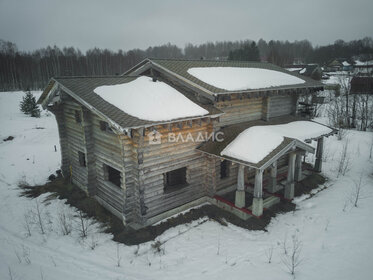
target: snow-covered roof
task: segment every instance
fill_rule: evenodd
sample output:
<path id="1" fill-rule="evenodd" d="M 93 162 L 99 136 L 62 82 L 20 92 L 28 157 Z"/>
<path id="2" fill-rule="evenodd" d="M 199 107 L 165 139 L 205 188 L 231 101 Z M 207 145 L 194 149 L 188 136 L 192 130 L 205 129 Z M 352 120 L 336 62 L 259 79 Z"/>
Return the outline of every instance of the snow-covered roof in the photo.
<path id="1" fill-rule="evenodd" d="M 366 65 L 371 66 L 373 66 L 373 60 L 369 61 L 365 61 L 365 62 L 358 60 L 355 61 L 355 66 L 368 66 Z"/>
<path id="2" fill-rule="evenodd" d="M 111 100 L 111 103 L 103 98 L 98 94 L 94 92 L 95 89 L 104 86 L 110 86 L 126 84 L 130 84 L 140 77 L 136 76 L 103 76 L 99 77 L 60 77 L 52 78 L 37 102 L 46 108 L 52 99 L 58 88 L 70 96 L 75 100 L 100 117 L 108 122 L 111 126 L 119 131 L 126 131 L 133 128 L 146 127 L 184 120 L 200 118 L 208 116 L 211 117 L 219 117 L 223 112 L 210 104 L 201 101 L 193 95 L 186 92 L 173 91 L 169 88 L 166 94 L 162 94 L 164 100 L 169 93 L 176 92 L 177 99 L 173 94 L 172 98 L 166 101 L 171 105 L 177 103 L 178 113 L 167 108 L 167 113 L 163 112 L 158 112 L 157 115 L 150 116 L 151 119 L 166 119 L 177 116 L 194 115 L 189 117 L 160 121 L 141 119 L 137 115 L 133 116 L 119 108 L 119 103 L 115 100 Z M 139 100 L 135 107 L 145 106 L 151 107 L 151 110 L 156 111 L 162 110 L 166 103 L 160 104 L 159 100 L 154 100 L 155 96 L 145 95 L 143 91 L 139 93 L 137 89 L 138 96 L 136 96 L 130 101 Z M 153 108 L 149 104 L 149 100 L 153 100 Z M 152 85 L 159 89 L 158 82 Z M 162 83 L 167 89 L 169 85 Z M 141 115 L 147 117 L 146 112 Z M 128 113 L 133 108 L 129 108 Z M 186 98 L 180 97 L 181 94 Z M 192 108 L 190 112 L 188 108 Z M 140 111 L 146 109 L 138 109 Z"/>
<path id="3" fill-rule="evenodd" d="M 204 97 L 213 101 L 219 100 L 219 95 L 234 94 L 238 92 L 250 98 L 251 97 L 266 96 L 270 90 L 275 94 L 281 93 L 290 89 L 308 89 L 312 92 L 320 90 L 324 87 L 323 84 L 308 77 L 300 76 L 294 72 L 293 73 L 273 64 L 265 62 L 236 61 L 216 60 L 196 60 L 174 59 L 156 59 L 153 58 L 144 60 L 123 74 L 122 76 L 137 76 L 142 75 L 151 68 L 156 72 L 162 73 L 175 79 L 180 81 L 183 85 L 195 90 L 199 94 Z M 214 76 L 215 73 L 208 73 L 212 80 L 204 81 L 202 76 L 198 77 L 198 73 L 194 73 L 194 69 L 205 68 L 200 70 L 201 72 L 211 72 L 211 69 L 222 68 L 226 68 L 219 70 L 224 73 L 219 76 Z M 229 70 L 231 68 L 238 72 L 249 73 L 248 75 L 244 74 L 239 76 Z M 275 78 L 269 73 L 273 73 L 277 74 Z M 201 75 L 206 75 L 206 73 L 202 73 Z M 235 83 L 237 79 L 239 83 Z M 255 73 L 255 75 L 250 74 Z"/>
<path id="4" fill-rule="evenodd" d="M 193 102 L 174 88 L 163 82 L 159 81 L 153 82 L 151 77 L 142 76 L 130 82 L 121 84 L 100 86 L 95 88 L 94 92 L 100 96 L 106 101 L 128 114 L 143 120 L 154 121 L 166 121 L 183 118 L 207 115 L 209 112 Z"/>
<path id="5" fill-rule="evenodd" d="M 250 127 L 242 132 L 221 151 L 221 156 L 226 156 L 247 162 L 256 164 L 262 160 L 282 143 L 285 137 L 296 139 L 300 141 L 304 141 L 308 139 L 316 138 L 322 135 L 325 135 L 333 132 L 332 128 L 310 121 L 296 121 L 285 124 L 278 125 L 256 126 Z"/>
<path id="6" fill-rule="evenodd" d="M 350 66 L 351 64 L 346 61 L 343 61 L 342 64 L 344 66 Z"/>
<path id="7" fill-rule="evenodd" d="M 191 75 L 202 81 L 215 87 L 231 91 L 251 89 L 257 89 L 275 87 L 289 85 L 304 84 L 305 80 L 283 72 L 273 70 L 257 68 L 229 67 L 196 67 L 194 68 L 190 68 L 186 71 Z"/>

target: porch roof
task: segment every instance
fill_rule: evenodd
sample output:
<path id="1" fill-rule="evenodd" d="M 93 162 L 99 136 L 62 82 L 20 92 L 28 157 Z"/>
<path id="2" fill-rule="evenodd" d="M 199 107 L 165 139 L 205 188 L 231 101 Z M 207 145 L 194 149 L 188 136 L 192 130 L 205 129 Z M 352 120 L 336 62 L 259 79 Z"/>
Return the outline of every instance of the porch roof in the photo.
<path id="1" fill-rule="evenodd" d="M 221 131 L 224 135 L 224 140 L 220 142 L 216 141 L 210 141 L 203 144 L 198 148 L 199 151 L 214 156 L 251 167 L 257 169 L 264 169 L 271 165 L 275 161 L 289 151 L 299 149 L 307 152 L 314 153 L 315 149 L 304 142 L 294 138 L 284 136 L 282 142 L 277 147 L 267 154 L 264 158 L 257 162 L 251 162 L 243 160 L 238 157 L 233 157 L 225 155 L 222 155 L 222 151 L 231 143 L 245 130 L 251 127 L 258 126 L 263 126 L 285 124 L 296 121 L 304 120 L 306 119 L 299 118 L 292 116 L 287 116 L 268 120 L 270 121 L 257 120 L 229 126 L 223 128 Z M 319 136 L 308 139 L 303 139 L 307 141 L 307 142 L 313 140 L 336 133 L 336 129 L 327 127 L 331 129 L 330 133 L 318 135 Z"/>

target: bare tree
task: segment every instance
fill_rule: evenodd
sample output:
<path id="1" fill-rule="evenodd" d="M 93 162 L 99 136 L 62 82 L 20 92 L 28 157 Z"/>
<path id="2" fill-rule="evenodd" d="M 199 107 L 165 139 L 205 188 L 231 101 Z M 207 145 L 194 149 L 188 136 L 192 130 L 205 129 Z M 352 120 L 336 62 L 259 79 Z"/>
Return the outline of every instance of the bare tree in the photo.
<path id="1" fill-rule="evenodd" d="M 93 224 L 93 221 L 87 217 L 80 209 L 78 212 L 77 219 L 78 217 L 77 224 L 77 231 L 78 231 L 81 238 L 84 239 L 88 236 L 88 233 L 90 228 Z"/>
<path id="2" fill-rule="evenodd" d="M 20 253 L 15 249 L 14 250 L 15 254 L 20 265 L 22 262 L 22 258 Z"/>
<path id="3" fill-rule="evenodd" d="M 73 217 L 72 213 L 69 213 L 68 210 L 63 207 L 62 207 L 59 212 L 58 215 L 58 220 L 61 232 L 64 235 L 68 235 L 71 233 L 73 224 L 72 226 Z"/>
<path id="4" fill-rule="evenodd" d="M 287 236 L 286 234 L 282 243 L 282 247 L 284 255 L 287 255 L 288 253 L 287 237 Z"/>
<path id="5" fill-rule="evenodd" d="M 265 251 L 265 253 L 268 263 L 271 263 L 273 255 L 274 247 L 272 243 Z"/>
<path id="6" fill-rule="evenodd" d="M 31 264 L 30 251 L 30 250 L 27 246 L 23 245 L 22 244 L 21 252 L 19 251 L 15 248 L 14 249 L 15 254 L 18 260 L 19 264 L 23 263 L 27 264 Z"/>
<path id="7" fill-rule="evenodd" d="M 45 234 L 45 227 L 42 213 L 43 211 L 43 209 L 41 207 L 40 202 L 38 198 L 36 198 L 35 201 L 35 211 L 34 213 L 36 218 L 36 222 L 39 228 L 41 233 L 44 234 Z"/>
<path id="8" fill-rule="evenodd" d="M 24 245 L 22 245 L 23 258 L 26 264 L 31 264 L 30 253 L 30 249 Z"/>
<path id="9" fill-rule="evenodd" d="M 349 102 L 351 86 L 351 81 L 352 77 L 349 75 L 342 75 L 338 77 L 338 81 L 341 87 L 341 93 L 345 98 L 345 120 L 347 127 L 351 127 L 350 118 L 350 113 Z"/>
<path id="10" fill-rule="evenodd" d="M 24 221 L 23 225 L 25 230 L 26 230 L 26 236 L 29 237 L 32 235 L 31 230 L 32 224 L 32 220 L 31 220 L 32 218 L 29 211 L 24 214 Z"/>
<path id="11" fill-rule="evenodd" d="M 341 175 L 345 175 L 349 169 L 350 165 L 350 158 L 348 154 L 348 147 L 349 143 L 348 140 L 346 140 L 342 148 L 342 149 L 338 163 L 338 167 L 337 172 L 338 172 L 337 177 L 338 177 Z"/>
<path id="12" fill-rule="evenodd" d="M 292 275 L 294 275 L 297 267 L 302 263 L 301 253 L 302 247 L 302 243 L 295 234 L 294 236 L 293 234 L 292 239 L 291 247 L 288 254 L 284 254 L 282 257 L 282 262 L 284 265 Z"/>
<path id="13" fill-rule="evenodd" d="M 343 128 L 339 128 L 338 131 L 337 135 L 337 139 L 340 141 L 345 138 L 348 134 L 348 130 Z"/>
<path id="14" fill-rule="evenodd" d="M 362 183 L 363 175 L 362 173 L 358 180 L 355 180 L 354 183 L 354 189 L 352 195 L 353 203 L 354 207 L 358 207 L 358 203 L 360 198 L 361 198 L 362 192 Z"/>
<path id="15" fill-rule="evenodd" d="M 327 113 L 330 125 L 338 128 L 339 129 L 344 128 L 347 126 L 345 120 L 346 120 L 345 116 L 346 112 L 345 113 L 346 104 L 345 106 L 346 100 L 340 96 L 338 96 L 333 99 L 329 104 L 328 108 L 327 109 Z"/>
<path id="16" fill-rule="evenodd" d="M 98 243 L 98 238 L 96 234 L 92 234 L 90 237 L 89 242 L 89 246 L 91 250 L 93 250 L 97 247 Z"/>
<path id="17" fill-rule="evenodd" d="M 10 266 L 8 266 L 8 271 L 9 279 L 11 280 L 15 280 L 13 273 Z"/>

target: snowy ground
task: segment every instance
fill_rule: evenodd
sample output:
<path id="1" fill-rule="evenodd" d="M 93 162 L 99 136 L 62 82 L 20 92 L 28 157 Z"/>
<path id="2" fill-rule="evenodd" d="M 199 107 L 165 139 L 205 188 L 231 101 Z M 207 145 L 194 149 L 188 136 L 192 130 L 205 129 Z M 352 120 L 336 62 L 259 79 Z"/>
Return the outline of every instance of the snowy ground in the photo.
<path id="1" fill-rule="evenodd" d="M 44 115 L 39 119 L 28 118 L 19 112 L 18 107 L 22 92 L 0 93 L 0 279 L 142 279 L 292 279 L 283 263 L 284 253 L 283 244 L 286 239 L 286 246 L 291 252 L 291 240 L 294 235 L 302 242 L 301 258 L 302 262 L 296 270 L 296 279 L 371 279 L 373 240 L 372 236 L 373 226 L 373 160 L 369 158 L 369 150 L 373 140 L 373 133 L 350 131 L 341 142 L 334 137 L 327 138 L 325 143 L 324 170 L 329 179 L 326 189 L 309 198 L 305 196 L 296 200 L 298 211 L 277 216 L 268 227 L 268 232 L 258 231 L 249 231 L 230 225 L 226 227 L 205 219 L 168 230 L 157 239 L 166 243 L 162 246 L 164 253 L 155 253 L 151 246 L 152 242 L 136 246 L 117 245 L 108 234 L 99 233 L 98 228 L 92 228 L 86 241 L 79 238 L 75 222 L 71 235 L 62 236 L 57 217 L 62 213 L 75 213 L 74 209 L 55 199 L 40 207 L 45 221 L 50 221 L 45 226 L 46 233 L 42 235 L 36 224 L 31 224 L 31 236 L 27 236 L 25 215 L 29 217 L 35 212 L 36 200 L 21 198 L 16 185 L 19 180 L 26 180 L 31 183 L 43 183 L 49 174 L 56 170 L 59 164 L 59 151 L 54 153 L 54 145 L 58 145 L 57 129 L 53 115 Z M 338 179 L 336 170 L 343 145 L 348 142 L 349 171 Z M 362 176 L 362 196 L 356 209 L 350 201 L 355 182 Z M 272 263 L 268 263 L 266 253 L 271 246 L 273 250 Z M 9 135 L 16 137 L 13 141 L 2 142 Z M 90 248 L 93 243 L 98 243 L 94 250 Z"/>

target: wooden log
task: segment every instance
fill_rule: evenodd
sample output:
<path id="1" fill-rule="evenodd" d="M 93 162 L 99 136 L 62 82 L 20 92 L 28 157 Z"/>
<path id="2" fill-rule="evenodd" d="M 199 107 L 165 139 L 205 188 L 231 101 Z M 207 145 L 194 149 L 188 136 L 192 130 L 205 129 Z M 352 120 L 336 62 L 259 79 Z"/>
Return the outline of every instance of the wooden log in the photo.
<path id="1" fill-rule="evenodd" d="M 324 137 L 322 137 L 318 139 L 317 142 L 316 157 L 314 169 L 317 172 L 321 172 L 322 170 L 322 163 L 323 149 Z"/>

